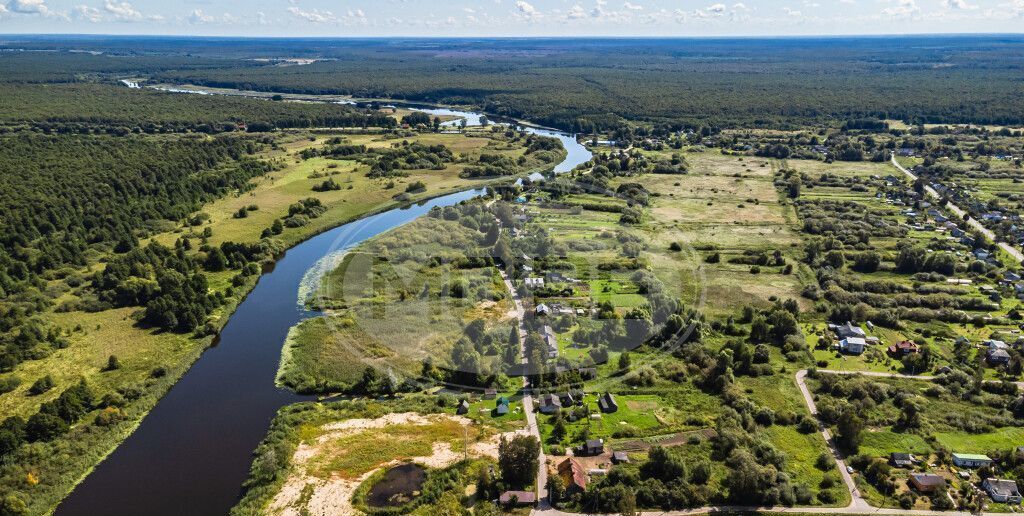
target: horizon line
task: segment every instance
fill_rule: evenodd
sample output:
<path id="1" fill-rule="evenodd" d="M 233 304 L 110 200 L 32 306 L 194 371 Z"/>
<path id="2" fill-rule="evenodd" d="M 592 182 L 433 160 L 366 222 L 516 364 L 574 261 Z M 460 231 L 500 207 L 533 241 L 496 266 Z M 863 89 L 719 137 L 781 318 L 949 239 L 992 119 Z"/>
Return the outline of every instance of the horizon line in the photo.
<path id="1" fill-rule="evenodd" d="M 207 35 L 182 33 L 166 34 L 64 33 L 40 33 L 36 32 L 14 33 L 0 33 L 0 38 L 10 37 L 63 38 L 73 37 L 78 38 L 103 37 L 110 38 L 188 38 L 214 40 L 309 40 L 366 41 L 394 39 L 411 40 L 599 40 L 645 40 L 744 39 L 791 39 L 886 38 L 891 39 L 929 37 L 1024 37 L 1024 31 L 1020 32 L 945 32 L 891 33 L 868 34 L 864 33 L 787 35 L 783 34 L 721 35 L 661 35 L 655 36 L 633 35 L 579 35 L 567 36 L 545 35 L 513 36 L 437 36 L 411 35 L 339 36 L 290 36 L 268 35 L 261 36 L 243 35 Z"/>

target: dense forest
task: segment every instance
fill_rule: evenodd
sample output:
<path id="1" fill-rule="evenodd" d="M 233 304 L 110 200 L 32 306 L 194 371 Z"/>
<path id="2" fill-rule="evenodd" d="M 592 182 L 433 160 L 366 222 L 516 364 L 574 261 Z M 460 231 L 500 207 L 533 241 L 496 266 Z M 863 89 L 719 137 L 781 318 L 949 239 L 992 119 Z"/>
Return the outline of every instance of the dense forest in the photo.
<path id="1" fill-rule="evenodd" d="M 191 108 L 172 98 L 146 98 L 147 92 L 125 92 L 102 86 L 66 85 L 60 88 L 40 83 L 77 83 L 140 76 L 162 81 L 290 93 L 333 94 L 476 105 L 498 115 L 519 117 L 559 128 L 586 132 L 619 128 L 627 120 L 671 127 L 728 126 L 784 127 L 809 123 L 841 123 L 852 118 L 899 119 L 914 123 L 1018 124 L 1024 121 L 1024 86 L 1020 81 L 1024 40 L 1015 36 L 923 36 L 902 38 L 826 38 L 694 40 L 413 40 L 177 40 L 173 38 L 27 38 L 7 40 L 9 48 L 49 50 L 80 49 L 104 53 L 16 52 L 0 56 L 0 76 L 8 86 L 0 86 L 0 118 L 22 122 L 86 120 L 121 122 L 126 118 L 157 123 L 192 123 L 205 112 L 219 113 L 218 122 L 241 122 L 279 118 L 278 127 L 310 126 L 352 110 L 338 105 L 290 107 L 288 116 L 272 103 L 256 108 L 227 99 L 193 101 Z M 282 66 L 276 57 L 320 58 L 307 66 Z M 153 103 L 151 114 L 138 112 Z M 987 80 L 975 80 L 983 72 Z"/>
<path id="2" fill-rule="evenodd" d="M 86 83 L 30 84 L 0 82 L 0 133 L 26 126 L 43 132 L 100 132 L 112 134 L 177 132 L 188 131 L 211 133 L 240 130 L 263 132 L 277 128 L 297 128 L 335 126 L 356 127 L 394 127 L 395 119 L 378 112 L 370 112 L 338 104 L 261 101 L 235 97 L 188 95 L 126 88 L 122 85 Z"/>

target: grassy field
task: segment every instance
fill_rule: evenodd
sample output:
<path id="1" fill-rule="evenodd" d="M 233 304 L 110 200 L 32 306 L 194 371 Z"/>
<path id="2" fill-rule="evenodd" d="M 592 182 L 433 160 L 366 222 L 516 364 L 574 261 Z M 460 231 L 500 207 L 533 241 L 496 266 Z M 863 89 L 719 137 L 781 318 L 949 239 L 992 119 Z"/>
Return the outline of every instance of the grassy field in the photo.
<path id="1" fill-rule="evenodd" d="M 467 323 L 474 319 L 487 320 L 489 330 L 503 339 L 508 335 L 511 306 L 504 285 L 492 267 L 460 268 L 432 263 L 431 258 L 472 255 L 482 234 L 453 222 L 431 217 L 424 217 L 366 242 L 347 254 L 338 267 L 328 273 L 313 294 L 310 303 L 329 309 L 329 315 L 304 322 L 292 329 L 284 351 L 278 380 L 285 385 L 302 390 L 337 391 L 351 385 L 367 366 L 393 370 L 400 375 L 416 376 L 424 359 L 430 358 L 439 366 L 446 366 L 453 346 Z M 454 297 L 442 293 L 455 282 L 465 282 L 471 291 L 464 297 Z"/>
<path id="2" fill-rule="evenodd" d="M 801 240 L 795 229 L 791 206 L 781 203 L 772 179 L 776 164 L 766 159 L 729 156 L 706 152 L 685 154 L 690 167 L 687 175 L 648 175 L 634 179 L 655 195 L 650 209 L 651 217 L 645 228 L 651 243 L 650 250 L 664 259 L 655 268 L 668 284 L 679 284 L 679 278 L 666 276 L 679 269 L 688 270 L 695 260 L 701 269 L 692 271 L 687 281 L 702 283 L 683 288 L 683 292 L 703 292 L 708 314 L 719 314 L 735 311 L 736 307 L 754 301 L 765 305 L 772 299 L 799 298 L 800 282 L 795 275 L 783 275 L 781 267 L 762 267 L 759 274 L 751 274 L 748 266 L 727 263 L 729 258 L 751 251 L 780 251 L 789 256 L 796 257 L 791 251 Z M 666 251 L 673 241 L 697 250 L 697 256 Z M 717 263 L 706 263 L 706 258 L 717 251 L 722 259 Z"/>

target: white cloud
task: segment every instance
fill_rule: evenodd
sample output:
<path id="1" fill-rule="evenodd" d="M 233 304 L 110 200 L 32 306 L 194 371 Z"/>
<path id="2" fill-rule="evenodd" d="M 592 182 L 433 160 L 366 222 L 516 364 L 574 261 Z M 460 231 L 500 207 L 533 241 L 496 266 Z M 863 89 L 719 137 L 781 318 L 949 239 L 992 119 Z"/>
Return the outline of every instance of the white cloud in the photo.
<path id="1" fill-rule="evenodd" d="M 968 4 L 966 0 L 944 0 L 943 5 L 949 9 L 964 10 L 972 10 L 979 9 L 977 5 Z"/>
<path id="2" fill-rule="evenodd" d="M 262 25 L 267 25 L 268 21 L 266 15 L 263 11 L 258 11 L 257 10 L 256 15 L 257 24 Z"/>
<path id="3" fill-rule="evenodd" d="M 343 19 L 344 23 L 351 25 L 351 24 L 366 25 L 368 24 L 368 20 L 365 12 L 361 9 L 351 9 L 347 11 L 346 15 Z"/>
<path id="4" fill-rule="evenodd" d="M 915 16 L 920 14 L 920 9 L 917 5 L 915 0 L 899 0 L 898 5 L 886 8 L 881 11 L 884 16 L 897 17 L 908 17 Z"/>
<path id="5" fill-rule="evenodd" d="M 784 12 L 789 16 L 792 17 L 798 17 L 802 16 L 802 12 L 798 10 L 794 10 L 788 7 L 783 7 Z"/>
<path id="6" fill-rule="evenodd" d="M 577 4 L 570 8 L 566 16 L 567 18 L 572 20 L 585 18 L 587 15 L 585 11 L 581 6 Z"/>
<path id="7" fill-rule="evenodd" d="M 297 7 L 289 7 L 287 11 L 298 17 L 306 20 L 312 23 L 333 23 L 338 21 L 337 17 L 330 11 L 314 9 L 309 11 L 305 11 Z"/>
<path id="8" fill-rule="evenodd" d="M 625 9 L 630 10 L 636 11 L 643 10 L 643 6 L 642 5 L 634 4 L 628 1 L 626 1 L 623 6 Z"/>
<path id="9" fill-rule="evenodd" d="M 523 0 L 518 0 L 515 5 L 518 12 L 518 15 L 529 20 L 534 20 L 542 17 L 542 14 L 531 4 Z"/>
<path id="10" fill-rule="evenodd" d="M 44 0 L 11 0 L 7 5 L 7 10 L 14 13 L 25 14 L 39 14 L 47 17 L 53 13 L 46 4 Z"/>
<path id="11" fill-rule="evenodd" d="M 703 9 L 696 10 L 691 14 L 697 18 L 701 18 L 718 17 L 723 15 L 726 13 L 727 9 L 725 5 L 721 3 L 715 3 Z"/>
<path id="12" fill-rule="evenodd" d="M 121 21 L 139 21 L 143 19 L 143 15 L 131 4 L 126 1 L 118 2 L 110 0 L 106 0 L 104 7 L 105 11 L 113 15 L 116 20 Z"/>
<path id="13" fill-rule="evenodd" d="M 206 14 L 200 9 L 194 9 L 187 17 L 188 22 L 192 24 L 199 24 L 212 23 L 217 21 L 217 18 L 215 16 Z"/>
<path id="14" fill-rule="evenodd" d="M 1000 7 L 1006 7 L 1012 17 L 1013 16 L 1024 18 L 1024 0 L 1013 0 L 1008 4 L 1001 4 Z"/>
<path id="15" fill-rule="evenodd" d="M 2 4 L 0 4 L 0 14 L 3 14 L 8 12 L 6 5 Z"/>
<path id="16" fill-rule="evenodd" d="M 102 13 L 97 9 L 93 7 L 85 5 L 77 5 L 72 10 L 72 15 L 74 18 L 92 23 L 98 23 L 102 21 Z"/>

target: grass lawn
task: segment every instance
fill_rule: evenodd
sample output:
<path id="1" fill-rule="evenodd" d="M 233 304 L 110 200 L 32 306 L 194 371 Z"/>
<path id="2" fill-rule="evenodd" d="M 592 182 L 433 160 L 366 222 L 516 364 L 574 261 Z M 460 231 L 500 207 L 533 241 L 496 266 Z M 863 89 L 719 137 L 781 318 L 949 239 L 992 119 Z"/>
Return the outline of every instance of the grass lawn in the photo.
<path id="1" fill-rule="evenodd" d="M 926 455 L 932 452 L 931 446 L 920 435 L 904 432 L 895 432 L 888 430 L 868 430 L 862 433 L 863 440 L 859 448 L 859 453 L 880 457 L 888 457 L 891 453 L 904 452 L 919 455 Z"/>
<path id="2" fill-rule="evenodd" d="M 824 441 L 818 432 L 803 434 L 799 432 L 792 426 L 773 425 L 764 430 L 765 436 L 782 452 L 786 455 L 786 471 L 791 474 L 792 480 L 797 483 L 802 483 L 816 491 L 824 476 L 831 476 L 835 482 L 835 486 L 830 488 L 837 501 L 829 506 L 844 507 L 849 504 L 850 495 L 847 491 L 833 462 L 829 471 L 823 471 L 815 466 L 817 458 L 828 451 Z"/>
<path id="3" fill-rule="evenodd" d="M 637 437 L 644 435 L 653 435 L 667 431 L 669 418 L 674 418 L 673 412 L 658 395 L 615 395 L 620 408 L 615 413 L 601 413 L 597 406 L 597 395 L 588 393 L 584 401 L 590 408 L 590 414 L 600 414 L 599 418 L 584 418 L 574 422 L 566 421 L 567 437 L 561 444 L 569 446 L 577 445 L 587 438 L 601 438 L 605 439 Z M 554 417 L 537 413 L 538 423 L 546 447 L 555 443 L 550 440 Z M 563 417 L 568 414 L 568 409 L 563 409 Z"/>
<path id="4" fill-rule="evenodd" d="M 962 432 L 938 432 L 934 433 L 938 443 L 952 451 L 964 453 L 982 453 L 995 450 L 1001 451 L 1017 447 L 1024 443 L 1024 428 L 1014 427 L 1005 427 L 992 432 L 980 434 L 970 434 Z"/>

